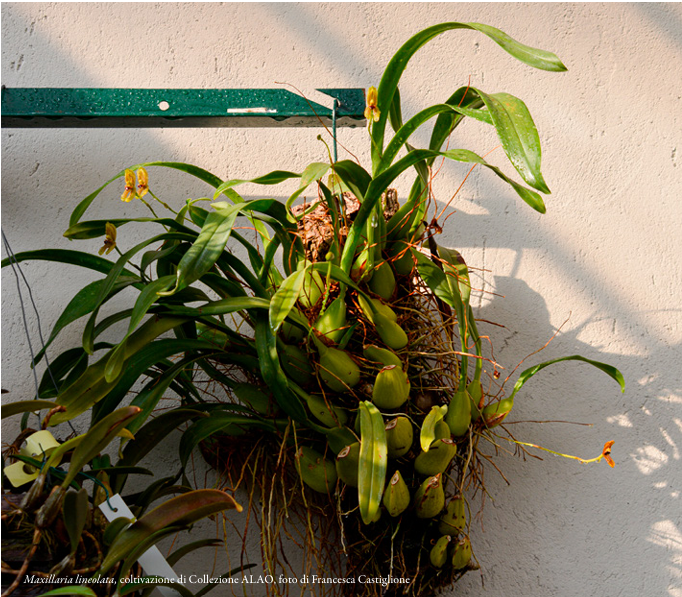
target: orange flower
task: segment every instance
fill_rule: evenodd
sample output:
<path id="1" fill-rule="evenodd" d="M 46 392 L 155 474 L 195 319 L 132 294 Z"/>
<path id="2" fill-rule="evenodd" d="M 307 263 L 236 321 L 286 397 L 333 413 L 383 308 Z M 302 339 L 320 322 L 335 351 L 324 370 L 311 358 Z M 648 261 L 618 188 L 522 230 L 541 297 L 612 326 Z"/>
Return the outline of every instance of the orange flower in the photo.
<path id="1" fill-rule="evenodd" d="M 141 198 L 146 195 L 149 189 L 148 186 L 148 176 L 147 171 L 143 168 L 137 169 L 137 178 L 138 182 L 137 189 L 137 197 Z"/>
<path id="2" fill-rule="evenodd" d="M 378 98 L 378 93 L 375 87 L 372 86 L 368 89 L 367 94 L 366 107 L 364 113 L 365 118 L 368 119 L 370 126 L 372 122 L 377 122 L 380 117 L 380 112 L 377 106 Z"/>
<path id="3" fill-rule="evenodd" d="M 115 226 L 108 221 L 105 226 L 105 237 L 104 244 L 99 251 L 99 255 L 107 254 L 111 253 L 116 246 L 116 240 L 117 230 Z"/>
<path id="4" fill-rule="evenodd" d="M 605 443 L 602 454 L 604 458 L 612 468 L 615 467 L 615 463 L 611 457 L 611 449 L 615 441 L 610 441 Z"/>
<path id="5" fill-rule="evenodd" d="M 121 200 L 125 202 L 129 202 L 138 195 L 135 191 L 135 175 L 133 171 L 129 169 L 126 169 L 125 174 L 125 188 L 123 193 L 121 196 Z"/>

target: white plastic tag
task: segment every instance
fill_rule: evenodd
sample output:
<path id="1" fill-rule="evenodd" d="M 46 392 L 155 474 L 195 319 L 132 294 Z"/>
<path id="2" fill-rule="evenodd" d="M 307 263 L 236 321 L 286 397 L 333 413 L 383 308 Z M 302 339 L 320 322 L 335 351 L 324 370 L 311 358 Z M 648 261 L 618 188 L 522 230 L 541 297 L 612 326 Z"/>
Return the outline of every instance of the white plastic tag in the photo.
<path id="1" fill-rule="evenodd" d="M 174 581 L 180 583 L 180 579 L 156 546 L 152 546 L 139 557 L 138 562 L 141 566 L 147 575 L 162 577 L 170 581 Z M 134 520 L 133 514 L 124 501 L 120 494 L 116 494 L 98 506 L 109 522 L 121 517 L 128 518 Z M 180 593 L 169 587 L 159 586 L 156 588 L 166 597 L 181 597 Z M 109 503 L 113 508 L 109 507 Z"/>

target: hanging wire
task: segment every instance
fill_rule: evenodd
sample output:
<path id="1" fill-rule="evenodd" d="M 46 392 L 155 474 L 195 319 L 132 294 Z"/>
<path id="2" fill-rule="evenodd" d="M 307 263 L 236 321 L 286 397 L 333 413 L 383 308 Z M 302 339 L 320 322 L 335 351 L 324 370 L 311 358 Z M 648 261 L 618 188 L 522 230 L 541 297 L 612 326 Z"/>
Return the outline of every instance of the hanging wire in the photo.
<path id="1" fill-rule="evenodd" d="M 37 376 L 35 358 L 29 331 L 25 306 L 20 283 L 20 275 L 26 287 L 31 304 L 35 313 L 37 324 L 39 337 L 42 349 L 45 350 L 45 343 L 42 333 L 41 322 L 39 312 L 33 297 L 32 291 L 29 283 L 24 274 L 3 230 L 1 232 L 3 242 L 8 258 L 10 264 L 16 280 L 18 295 L 21 309 L 24 328 L 31 357 L 32 366 L 35 389 L 35 398 L 39 399 L 39 384 Z M 56 390 L 59 389 L 51 370 L 49 359 L 46 352 L 44 355 L 48 374 Z M 68 423 L 71 429 L 75 433 L 77 432 L 69 420 Z"/>

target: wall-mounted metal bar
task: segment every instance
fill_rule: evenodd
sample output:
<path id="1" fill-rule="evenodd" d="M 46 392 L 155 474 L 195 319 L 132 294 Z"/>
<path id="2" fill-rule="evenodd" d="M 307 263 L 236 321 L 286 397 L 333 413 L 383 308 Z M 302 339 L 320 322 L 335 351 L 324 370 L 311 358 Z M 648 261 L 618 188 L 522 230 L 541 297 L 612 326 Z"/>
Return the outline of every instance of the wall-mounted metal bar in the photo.
<path id="1" fill-rule="evenodd" d="M 112 128 L 165 127 L 320 127 L 321 121 L 329 127 L 332 123 L 332 106 L 336 100 L 336 127 L 355 127 L 364 125 L 365 98 L 363 89 L 317 89 L 329 99 L 324 106 L 284 89 L 114 89 L 92 88 L 2 88 L 2 128 Z"/>

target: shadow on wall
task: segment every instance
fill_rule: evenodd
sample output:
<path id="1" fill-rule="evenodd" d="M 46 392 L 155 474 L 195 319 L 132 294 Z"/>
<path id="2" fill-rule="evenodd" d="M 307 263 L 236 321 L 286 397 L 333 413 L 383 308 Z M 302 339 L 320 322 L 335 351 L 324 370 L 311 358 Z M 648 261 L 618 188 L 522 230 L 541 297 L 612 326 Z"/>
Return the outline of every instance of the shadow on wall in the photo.
<path id="1" fill-rule="evenodd" d="M 682 531 L 679 515 L 679 468 L 682 445 L 682 388 L 678 371 L 661 368 L 660 363 L 671 362 L 671 354 L 682 354 L 682 347 L 657 338 L 647 327 L 648 313 L 631 310 L 623 296 L 608 285 L 589 264 L 578 263 L 569 249 L 558 245 L 536 226 L 537 243 L 548 250 L 548 261 L 561 277 L 583 281 L 600 300 L 594 311 L 609 314 L 616 326 L 610 333 L 641 334 L 644 356 L 607 353 L 579 341 L 584 327 L 598 322 L 596 317 L 562 334 L 538 357 L 528 361 L 528 365 L 560 355 L 577 353 L 616 365 L 626 376 L 629 388 L 621 398 L 608 379 L 573 364 L 546 370 L 546 375 L 530 382 L 519 397 L 516 419 L 572 419 L 576 410 L 611 426 L 608 439 L 616 439 L 614 457 L 618 464 L 615 471 L 570 468 L 547 457 L 546 463 L 519 466 L 509 457 L 502 467 L 512 466 L 511 478 L 525 511 L 547 516 L 547 522 L 509 518 L 509 511 L 492 512 L 508 531 L 510 558 L 524 540 L 531 553 L 536 529 L 551 530 L 553 514 L 569 507 L 580 512 L 582 496 L 575 496 L 575 487 L 592 487 L 605 507 L 591 519 L 594 529 L 562 527 L 557 550 L 584 552 L 579 561 L 584 571 L 592 556 L 601 564 L 611 561 L 609 587 L 616 593 L 679 596 L 674 582 L 682 580 Z M 3 131 L 4 228 L 16 251 L 35 247 L 36 239 L 44 246 L 57 246 L 67 217 L 75 203 L 124 165 L 150 159 L 175 159 L 172 149 L 148 131 L 56 131 L 44 136 L 32 131 Z M 499 361 L 509 368 L 551 337 L 554 332 L 543 298 L 519 279 L 496 276 L 493 290 L 507 298 L 494 298 L 476 314 L 482 319 L 507 323 L 506 330 L 487 325 Z M 508 229 L 524 230 L 534 225 L 524 209 L 499 217 L 513 198 L 508 193 L 500 198 L 498 188 L 484 184 L 480 189 L 490 213 L 480 217 L 459 212 L 452 222 L 458 224 L 458 247 L 479 247 L 484 229 L 488 248 L 495 239 L 505 239 L 496 246 L 516 251 L 518 262 L 527 248 L 521 236 L 509 236 Z M 568 425 L 536 425 L 514 424 L 513 435 L 547 447 L 578 451 L 593 443 L 596 431 Z M 331 53 L 339 68 L 358 71 L 358 50 L 333 37 L 333 31 L 324 31 L 316 38 L 320 56 Z M 280 13 L 304 39 L 312 26 L 319 27 L 304 4 Z M 669 12 L 661 7 L 635 6 L 680 43 L 679 28 L 670 27 Z M 5 287 L 2 298 L 5 314 L 21 317 L 9 270 L 2 271 Z M 197 192 L 172 174 L 163 185 L 180 200 Z M 3 327 L 4 363 L 21 334 L 5 319 Z M 40 214 L 26 197 L 53 195 L 52 209 Z M 34 32 L 31 39 L 37 54 L 60 51 Z M 25 268 L 33 282 L 49 274 L 49 268 L 38 263 Z M 480 550 L 485 564 L 486 543 L 494 544 L 494 525 L 488 522 L 489 532 L 480 536 Z M 102 217 L 121 216 L 121 203 L 98 206 Z M 38 296 L 41 310 L 56 318 L 50 296 Z M 88 171 L 91 157 L 102 155 L 105 146 L 107 155 L 98 165 L 103 173 Z M 531 489 L 522 485 L 524 474 L 545 486 Z M 79 339 L 75 329 L 61 341 L 75 345 Z M 82 86 L 94 85 L 72 64 Z M 596 591 L 604 589 L 604 577 L 592 580 Z M 485 593 L 475 587 L 476 578 L 471 574 L 471 594 Z M 626 562 L 637 562 L 637 571 L 627 568 Z M 48 294 L 34 282 L 34 293 Z M 628 450 L 630 458 L 626 463 L 620 449 Z M 508 575 L 498 565 L 494 574 Z M 555 573 L 576 574 L 569 568 Z M 673 422 L 664 428 L 655 421 Z M 541 398 L 550 395 L 552 404 Z"/>

